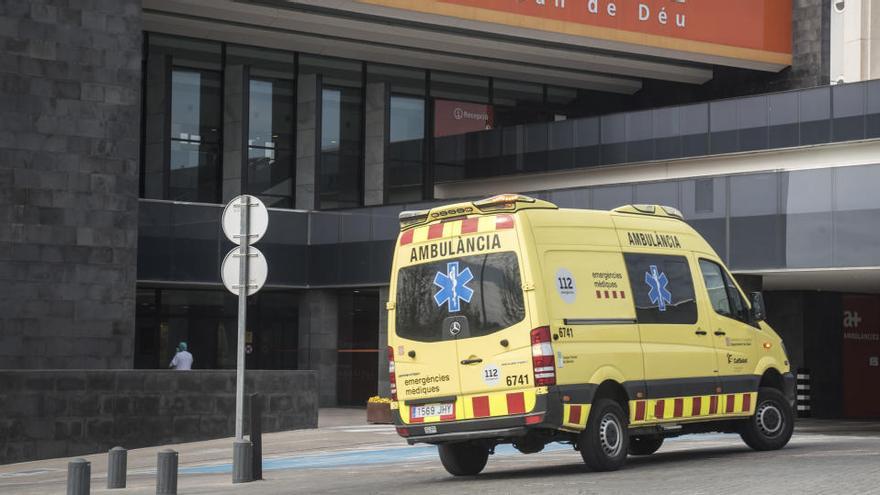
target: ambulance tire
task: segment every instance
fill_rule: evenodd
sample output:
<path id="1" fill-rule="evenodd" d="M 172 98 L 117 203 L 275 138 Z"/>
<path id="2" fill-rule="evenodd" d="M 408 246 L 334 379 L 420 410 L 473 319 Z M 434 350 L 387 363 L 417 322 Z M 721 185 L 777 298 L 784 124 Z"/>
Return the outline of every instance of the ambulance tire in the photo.
<path id="1" fill-rule="evenodd" d="M 760 388 L 758 392 L 758 398 L 754 415 L 741 424 L 740 435 L 746 444 L 753 449 L 759 451 L 777 450 L 783 448 L 789 441 L 792 435 L 794 426 L 794 415 L 792 409 L 782 392 L 773 388 Z"/>
<path id="2" fill-rule="evenodd" d="M 461 442 L 457 443 L 452 443 L 440 444 L 438 448 L 441 461 L 445 469 L 451 474 L 455 476 L 471 476 L 479 474 L 484 468 L 487 463 L 489 452 L 487 448 L 479 444 L 468 442 Z"/>
<path id="3" fill-rule="evenodd" d="M 585 430 L 581 433 L 578 444 L 581 455 L 587 467 L 592 471 L 613 471 L 622 467 L 626 461 L 629 443 L 627 417 L 620 405 L 611 399 L 600 399 L 593 404 Z"/>
<path id="4" fill-rule="evenodd" d="M 638 456 L 643 456 L 655 453 L 662 445 L 664 441 L 664 438 L 659 436 L 644 436 L 640 435 L 630 437 L 629 444 L 629 455 Z"/>

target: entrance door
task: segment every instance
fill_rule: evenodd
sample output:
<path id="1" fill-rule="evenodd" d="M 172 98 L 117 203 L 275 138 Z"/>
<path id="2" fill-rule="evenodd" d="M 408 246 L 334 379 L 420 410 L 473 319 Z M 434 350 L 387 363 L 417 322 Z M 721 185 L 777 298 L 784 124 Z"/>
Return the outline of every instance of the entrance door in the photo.
<path id="1" fill-rule="evenodd" d="M 844 415 L 849 418 L 880 418 L 880 394 L 877 393 L 880 382 L 880 330 L 880 297 L 874 296 L 844 295 L 842 299 L 843 361 L 843 381 Z"/>
<path id="2" fill-rule="evenodd" d="M 378 369 L 380 356 L 378 339 L 379 329 L 379 290 L 362 290 L 342 291 L 338 292 L 339 312 L 339 324 L 337 359 L 338 359 L 337 384 L 338 403 L 342 405 L 365 406 L 368 399 L 377 394 L 378 380 Z"/>
<path id="3" fill-rule="evenodd" d="M 649 399 L 710 395 L 715 393 L 717 368 L 715 351 L 708 327 L 699 319 L 692 273 L 696 273 L 689 258 L 683 255 L 662 255 L 627 253 L 625 258 L 632 289 L 644 355 L 646 384 Z M 650 413 L 654 413 L 657 420 L 672 417 L 670 411 L 658 406 L 655 411 L 649 411 L 648 420 L 652 419 Z"/>

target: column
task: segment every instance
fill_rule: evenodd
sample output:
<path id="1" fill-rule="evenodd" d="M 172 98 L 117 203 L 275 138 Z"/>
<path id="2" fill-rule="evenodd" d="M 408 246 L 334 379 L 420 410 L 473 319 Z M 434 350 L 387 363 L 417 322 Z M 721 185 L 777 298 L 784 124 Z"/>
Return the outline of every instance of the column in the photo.
<path id="1" fill-rule="evenodd" d="M 312 210 L 316 208 L 317 202 L 317 171 L 319 147 L 318 142 L 320 135 L 321 89 L 321 77 L 314 74 L 300 76 L 297 86 L 296 176 L 295 205 L 297 209 Z"/>
<path id="2" fill-rule="evenodd" d="M 388 313 L 386 309 L 386 303 L 389 299 L 389 286 L 379 288 L 379 326 L 378 330 L 379 334 L 378 345 L 379 350 L 378 377 L 378 395 L 381 397 L 390 397 L 390 391 L 387 353 L 388 339 Z"/>
<path id="3" fill-rule="evenodd" d="M 314 370 L 318 372 L 319 394 L 319 403 L 322 408 L 337 405 L 337 351 L 338 329 L 338 302 L 336 293 L 331 290 L 308 290 L 301 297 L 299 307 L 299 330 L 298 361 L 300 369 Z"/>
<path id="4" fill-rule="evenodd" d="M 224 204 L 245 191 L 243 171 L 247 150 L 246 145 L 247 119 L 248 78 L 246 66 L 239 64 L 231 64 L 226 67 L 224 79 L 223 149 L 222 174 L 223 179 L 222 190 L 222 199 Z"/>
<path id="5" fill-rule="evenodd" d="M 145 115 L 144 172 L 144 193 L 146 198 L 155 199 L 164 199 L 166 166 L 168 159 L 168 141 L 170 137 L 170 99 L 171 61 L 169 55 L 159 54 L 153 54 L 148 61 L 146 71 L 146 100 L 144 110 Z"/>
<path id="6" fill-rule="evenodd" d="M 387 84 L 380 82 L 368 84 L 366 90 L 365 115 L 366 119 L 365 140 L 365 164 L 364 187 L 364 200 L 366 206 L 380 205 L 384 203 L 384 183 L 386 134 L 388 113 L 388 101 Z"/>

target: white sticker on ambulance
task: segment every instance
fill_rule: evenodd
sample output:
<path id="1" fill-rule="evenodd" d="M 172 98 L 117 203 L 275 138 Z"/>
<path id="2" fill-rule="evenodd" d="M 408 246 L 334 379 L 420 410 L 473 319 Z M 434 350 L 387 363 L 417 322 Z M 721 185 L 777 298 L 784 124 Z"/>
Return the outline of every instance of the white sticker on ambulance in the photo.
<path id="1" fill-rule="evenodd" d="M 570 304 L 575 302 L 577 294 L 577 290 L 574 276 L 567 268 L 559 268 L 556 273 L 556 278 L 555 285 L 558 293 L 565 303 Z"/>
<path id="2" fill-rule="evenodd" d="M 500 381 L 500 370 L 496 365 L 492 364 L 487 364 L 483 369 L 482 378 L 485 384 L 489 386 L 493 386 L 497 385 Z"/>

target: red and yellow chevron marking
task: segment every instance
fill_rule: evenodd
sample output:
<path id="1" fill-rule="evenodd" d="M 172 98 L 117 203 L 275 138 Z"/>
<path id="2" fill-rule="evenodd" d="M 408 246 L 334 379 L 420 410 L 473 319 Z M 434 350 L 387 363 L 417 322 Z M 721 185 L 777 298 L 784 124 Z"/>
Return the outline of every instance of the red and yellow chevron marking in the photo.
<path id="1" fill-rule="evenodd" d="M 591 406 L 590 404 L 563 404 L 563 424 L 561 428 L 571 430 L 580 431 L 585 429 Z"/>
<path id="2" fill-rule="evenodd" d="M 403 232 L 400 237 L 401 246 L 433 240 L 475 233 L 493 232 L 498 230 L 513 229 L 515 224 L 513 216 L 505 213 L 500 215 L 478 216 L 449 220 L 438 223 L 417 227 Z"/>
<path id="3" fill-rule="evenodd" d="M 488 418 L 511 415 L 526 414 L 534 409 L 536 402 L 536 389 L 515 392 L 501 392 L 489 394 L 466 395 L 457 397 L 454 407 L 454 415 L 422 418 L 411 418 L 411 407 L 406 405 L 402 401 L 397 404 L 402 419 L 405 424 L 435 423 L 445 421 Z"/>
<path id="4" fill-rule="evenodd" d="M 690 420 L 720 416 L 748 416 L 754 413 L 756 398 L 756 392 L 744 393 L 642 400 L 630 401 L 630 424 L 647 424 L 670 421 Z"/>

